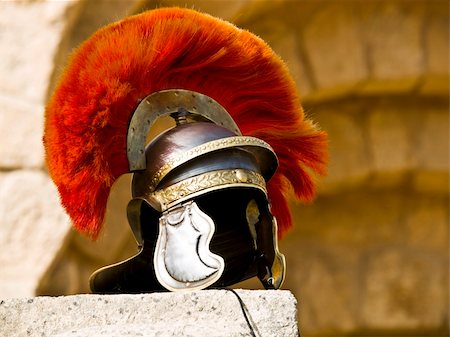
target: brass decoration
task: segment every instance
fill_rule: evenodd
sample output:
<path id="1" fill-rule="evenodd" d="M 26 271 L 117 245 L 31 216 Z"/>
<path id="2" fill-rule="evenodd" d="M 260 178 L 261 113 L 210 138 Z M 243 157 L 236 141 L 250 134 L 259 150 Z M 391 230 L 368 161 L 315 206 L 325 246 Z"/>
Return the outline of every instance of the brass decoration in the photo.
<path id="1" fill-rule="evenodd" d="M 200 145 L 191 149 L 181 154 L 174 155 L 173 157 L 169 157 L 168 161 L 155 173 L 149 185 L 149 190 L 154 191 L 159 182 L 173 169 L 178 166 L 202 155 L 222 149 L 244 146 L 252 146 L 265 148 L 273 152 L 273 150 L 269 144 L 257 138 L 246 136 L 237 136 L 235 137 L 231 137 L 214 140 Z"/>
<path id="2" fill-rule="evenodd" d="M 208 172 L 194 177 L 183 180 L 168 187 L 149 194 L 147 198 L 160 202 L 161 212 L 173 206 L 173 203 L 180 203 L 189 198 L 191 198 L 200 193 L 225 188 L 241 186 L 249 186 L 258 188 L 267 194 L 266 186 L 264 178 L 259 174 L 255 172 L 242 169 L 238 169 L 234 170 L 220 170 Z"/>

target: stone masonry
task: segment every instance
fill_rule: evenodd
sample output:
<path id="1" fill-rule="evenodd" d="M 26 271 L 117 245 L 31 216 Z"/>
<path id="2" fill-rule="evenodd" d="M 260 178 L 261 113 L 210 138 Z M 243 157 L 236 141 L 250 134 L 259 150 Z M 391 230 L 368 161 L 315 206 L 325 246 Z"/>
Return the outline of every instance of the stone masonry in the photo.
<path id="1" fill-rule="evenodd" d="M 225 337 L 254 336 L 293 337 L 298 336 L 296 317 L 296 300 L 289 291 L 257 291 L 241 290 L 236 292 L 243 302 L 251 329 L 246 321 L 237 297 L 232 292 L 224 290 L 209 290 L 197 292 L 165 293 L 134 295 L 81 295 L 58 297 L 39 297 L 24 299 L 12 299 L 0 301 L 0 334 L 5 337 L 70 337 L 101 336 L 116 337 L 127 336 L 134 337 L 143 336 L 147 337 L 166 336 L 189 337 Z"/>

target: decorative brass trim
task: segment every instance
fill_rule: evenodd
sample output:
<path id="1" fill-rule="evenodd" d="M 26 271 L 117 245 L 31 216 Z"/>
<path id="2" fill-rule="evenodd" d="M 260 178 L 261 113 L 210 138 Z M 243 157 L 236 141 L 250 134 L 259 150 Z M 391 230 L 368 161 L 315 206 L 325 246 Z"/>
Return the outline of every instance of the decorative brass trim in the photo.
<path id="1" fill-rule="evenodd" d="M 240 186 L 247 187 L 251 186 L 260 189 L 266 194 L 267 194 L 266 186 L 264 178 L 258 173 L 252 171 L 241 169 L 236 169 L 234 170 L 220 170 L 208 172 L 200 175 L 183 180 L 168 187 L 149 194 L 147 198 L 158 201 L 161 207 L 160 211 L 164 211 L 171 207 L 176 203 L 180 203 L 187 199 L 199 194 L 205 193 L 207 191 L 217 190 L 227 187 L 236 187 Z"/>
<path id="2" fill-rule="evenodd" d="M 246 136 L 236 136 L 234 137 L 230 137 L 214 140 L 200 145 L 180 154 L 169 157 L 168 161 L 154 174 L 149 185 L 149 191 L 154 191 L 159 182 L 173 169 L 199 156 L 222 149 L 243 146 L 251 146 L 262 147 L 274 152 L 271 146 L 263 140 L 257 138 Z"/>

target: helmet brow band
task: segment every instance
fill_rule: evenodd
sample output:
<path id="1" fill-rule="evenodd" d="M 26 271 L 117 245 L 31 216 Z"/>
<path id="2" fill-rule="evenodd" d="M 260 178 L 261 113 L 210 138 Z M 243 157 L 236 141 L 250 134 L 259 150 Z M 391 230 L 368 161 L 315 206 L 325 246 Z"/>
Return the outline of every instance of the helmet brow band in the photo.
<path id="1" fill-rule="evenodd" d="M 236 169 L 232 170 L 219 170 L 209 172 L 183 180 L 170 186 L 148 194 L 144 199 L 155 201 L 155 199 L 161 208 L 157 210 L 162 212 L 186 200 L 194 197 L 199 194 L 230 187 L 252 187 L 260 190 L 267 195 L 265 180 L 259 173 L 243 169 Z"/>
<path id="2" fill-rule="evenodd" d="M 246 136 L 238 136 L 234 137 L 229 137 L 215 140 L 202 144 L 187 151 L 181 154 L 176 155 L 168 159 L 166 164 L 159 168 L 159 169 L 153 176 L 148 188 L 150 191 L 154 191 L 161 180 L 171 171 L 182 164 L 208 153 L 223 149 L 245 146 L 261 147 L 273 151 L 269 144 L 257 138 Z"/>

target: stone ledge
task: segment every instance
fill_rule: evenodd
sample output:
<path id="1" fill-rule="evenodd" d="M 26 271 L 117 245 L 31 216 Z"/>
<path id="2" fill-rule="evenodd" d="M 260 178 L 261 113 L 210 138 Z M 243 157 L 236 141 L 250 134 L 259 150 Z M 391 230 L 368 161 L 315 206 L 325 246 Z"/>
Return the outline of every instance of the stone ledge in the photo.
<path id="1" fill-rule="evenodd" d="M 194 292 L 161 293 L 130 295 L 80 295 L 56 297 L 42 297 L 0 300 L 0 335 L 5 337 L 14 336 L 56 336 L 60 337 L 103 336 L 115 337 L 122 336 L 206 336 L 210 337 L 251 336 L 251 332 L 243 315 L 238 299 L 231 291 L 221 290 L 207 290 Z M 249 318 L 256 332 L 256 336 L 298 336 L 296 316 L 296 300 L 290 291 L 236 290 L 247 308 Z"/>

